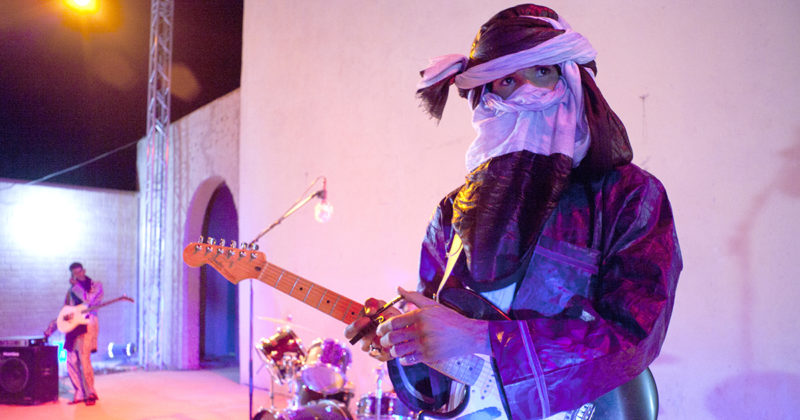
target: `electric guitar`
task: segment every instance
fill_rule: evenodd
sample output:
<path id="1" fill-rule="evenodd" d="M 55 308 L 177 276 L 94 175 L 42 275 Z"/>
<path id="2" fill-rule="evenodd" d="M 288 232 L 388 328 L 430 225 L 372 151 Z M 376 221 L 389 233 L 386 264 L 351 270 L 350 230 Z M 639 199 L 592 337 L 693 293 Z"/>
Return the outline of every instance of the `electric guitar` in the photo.
<path id="1" fill-rule="evenodd" d="M 402 366 L 395 360 L 388 362 L 389 372 L 397 395 L 410 408 L 421 412 L 420 418 L 490 419 L 510 419 L 500 384 L 496 379 L 491 358 L 485 355 L 472 355 L 424 365 Z M 350 324 L 360 317 L 363 305 L 338 294 L 266 261 L 264 253 L 248 248 L 237 249 L 234 242 L 231 247 L 195 242 L 185 246 L 183 253 L 183 261 L 192 268 L 208 264 L 234 285 L 245 279 L 256 279 L 346 324 Z M 563 419 L 597 420 L 610 419 L 648 419 L 638 411 L 628 415 L 631 405 L 648 406 L 652 412 L 655 384 L 648 369 L 638 377 L 598 399 L 566 414 Z M 467 316 L 478 319 L 509 319 L 505 314 L 479 295 L 463 289 L 444 289 L 439 301 Z M 608 414 L 596 416 L 600 412 Z"/>
<path id="2" fill-rule="evenodd" d="M 92 306 L 87 306 L 86 304 L 72 305 L 65 305 L 60 311 L 56 321 L 58 330 L 65 334 L 73 330 L 79 325 L 84 325 L 89 323 L 87 314 L 91 311 L 98 309 L 123 300 L 134 302 L 134 299 L 124 295 L 114 299 Z"/>

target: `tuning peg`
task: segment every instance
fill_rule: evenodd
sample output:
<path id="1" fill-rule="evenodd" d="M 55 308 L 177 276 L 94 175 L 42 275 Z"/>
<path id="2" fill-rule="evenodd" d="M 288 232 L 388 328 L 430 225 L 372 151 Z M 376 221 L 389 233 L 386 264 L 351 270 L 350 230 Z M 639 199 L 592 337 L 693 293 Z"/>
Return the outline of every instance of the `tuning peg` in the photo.
<path id="1" fill-rule="evenodd" d="M 231 248 L 235 248 L 237 247 L 237 243 L 234 239 L 233 242 L 232 240 L 230 246 Z"/>
<path id="2" fill-rule="evenodd" d="M 220 240 L 220 246 L 225 247 L 226 242 L 226 238 L 225 240 L 224 238 Z"/>
<path id="3" fill-rule="evenodd" d="M 214 243 L 216 242 L 214 238 L 210 237 L 207 240 L 207 244 L 212 245 L 216 244 Z"/>
<path id="4" fill-rule="evenodd" d="M 240 249 L 244 250 L 248 249 L 248 244 L 245 242 L 241 242 L 240 245 Z"/>
<path id="5" fill-rule="evenodd" d="M 204 243 L 204 238 L 201 234 L 201 236 L 199 236 L 199 238 L 197 242 L 200 243 Z"/>
<path id="6" fill-rule="evenodd" d="M 251 243 L 250 246 L 250 250 L 257 251 L 259 249 L 259 245 L 256 243 Z"/>

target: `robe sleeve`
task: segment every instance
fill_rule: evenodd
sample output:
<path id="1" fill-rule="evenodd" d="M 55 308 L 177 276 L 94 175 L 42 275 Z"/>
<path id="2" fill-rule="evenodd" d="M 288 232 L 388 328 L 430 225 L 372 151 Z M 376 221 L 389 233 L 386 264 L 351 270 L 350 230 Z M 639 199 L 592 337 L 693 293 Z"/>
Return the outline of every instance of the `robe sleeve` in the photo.
<path id="1" fill-rule="evenodd" d="M 682 263 L 670 205 L 662 184 L 651 175 L 630 186 L 616 186 L 605 192 L 607 202 L 603 208 L 603 246 L 605 250 L 600 262 L 597 281 L 588 297 L 573 295 L 567 306 L 580 317 L 559 316 L 539 317 L 532 315 L 529 319 L 490 322 L 490 339 L 493 356 L 511 412 L 522 418 L 542 418 L 561 411 L 575 409 L 636 377 L 656 358 L 664 340 L 673 305 L 676 286 Z"/>

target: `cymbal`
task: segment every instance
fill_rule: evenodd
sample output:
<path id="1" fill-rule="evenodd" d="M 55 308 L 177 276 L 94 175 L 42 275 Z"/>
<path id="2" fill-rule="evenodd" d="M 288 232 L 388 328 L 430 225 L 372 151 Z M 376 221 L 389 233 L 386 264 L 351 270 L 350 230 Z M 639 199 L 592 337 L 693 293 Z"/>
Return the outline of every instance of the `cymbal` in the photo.
<path id="1" fill-rule="evenodd" d="M 304 330 L 310 332 L 315 332 L 315 329 L 298 324 L 284 319 L 268 317 L 264 316 L 258 316 L 257 318 L 258 320 L 272 322 L 277 324 L 289 326 L 293 329 L 297 329 Z"/>

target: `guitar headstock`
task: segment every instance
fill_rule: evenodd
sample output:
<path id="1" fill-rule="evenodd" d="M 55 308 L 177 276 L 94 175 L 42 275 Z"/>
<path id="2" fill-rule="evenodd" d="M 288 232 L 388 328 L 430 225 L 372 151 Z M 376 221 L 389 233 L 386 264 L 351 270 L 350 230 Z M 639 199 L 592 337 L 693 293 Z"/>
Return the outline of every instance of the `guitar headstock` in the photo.
<path id="1" fill-rule="evenodd" d="M 211 266 L 229 281 L 235 284 L 243 280 L 251 278 L 257 278 L 266 264 L 266 258 L 263 252 L 258 251 L 257 245 L 249 245 L 243 243 L 241 247 L 237 248 L 234 243 L 230 247 L 222 245 L 215 245 L 213 239 L 209 238 L 208 243 L 196 242 L 191 243 L 184 248 L 183 259 L 186 264 L 192 267 L 200 267 L 206 264 Z"/>

